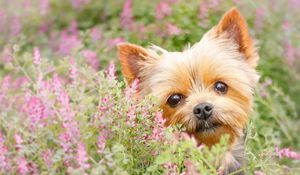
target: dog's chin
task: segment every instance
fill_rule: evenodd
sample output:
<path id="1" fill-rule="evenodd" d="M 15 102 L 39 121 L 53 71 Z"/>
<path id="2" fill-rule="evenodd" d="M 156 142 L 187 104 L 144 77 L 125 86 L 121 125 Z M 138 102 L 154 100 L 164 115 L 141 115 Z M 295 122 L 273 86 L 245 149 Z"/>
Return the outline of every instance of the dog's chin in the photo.
<path id="1" fill-rule="evenodd" d="M 198 133 L 212 133 L 216 131 L 220 126 L 221 128 L 221 124 L 217 123 L 207 122 L 209 121 L 204 121 L 202 122 L 198 122 L 196 126 L 195 132 Z"/>

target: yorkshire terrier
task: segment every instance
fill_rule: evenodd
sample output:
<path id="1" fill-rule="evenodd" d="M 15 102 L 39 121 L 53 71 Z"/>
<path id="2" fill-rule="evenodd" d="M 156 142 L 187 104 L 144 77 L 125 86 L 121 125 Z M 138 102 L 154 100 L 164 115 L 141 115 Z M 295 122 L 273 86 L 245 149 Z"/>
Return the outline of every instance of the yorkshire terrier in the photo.
<path id="1" fill-rule="evenodd" d="M 158 98 L 159 106 L 163 111 L 163 115 L 166 120 L 166 126 L 177 124 L 181 124 L 186 128 L 186 132 L 194 137 L 198 143 L 204 144 L 210 147 L 219 142 L 222 135 L 229 134 L 229 150 L 224 156 L 220 165 L 224 171 L 224 175 L 237 171 L 237 174 L 244 174 L 242 169 L 245 162 L 243 146 L 244 144 L 244 130 L 247 124 L 250 113 L 252 109 L 252 103 L 255 86 L 259 78 L 256 68 L 259 58 L 257 50 L 249 33 L 246 22 L 240 13 L 236 8 L 233 8 L 225 13 L 217 25 L 208 31 L 200 41 L 180 52 L 169 52 L 157 46 L 152 46 L 146 49 L 136 45 L 125 43 L 118 45 L 120 62 L 122 67 L 123 74 L 129 83 L 136 78 L 140 81 L 139 97 L 151 94 Z"/>

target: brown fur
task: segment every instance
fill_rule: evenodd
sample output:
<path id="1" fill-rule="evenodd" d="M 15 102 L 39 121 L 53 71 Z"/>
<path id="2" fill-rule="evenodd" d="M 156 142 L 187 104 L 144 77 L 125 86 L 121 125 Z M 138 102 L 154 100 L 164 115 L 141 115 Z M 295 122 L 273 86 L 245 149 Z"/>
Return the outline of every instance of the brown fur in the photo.
<path id="1" fill-rule="evenodd" d="M 204 35 L 201 41 L 181 52 L 169 52 L 156 46 L 147 49 L 131 44 L 123 44 L 119 45 L 119 57 L 124 75 L 127 79 L 129 83 L 134 79 L 140 79 L 140 90 L 139 95 L 142 97 L 149 94 L 156 96 L 159 100 L 159 105 L 163 110 L 163 115 L 166 119 L 166 126 L 168 126 L 180 123 L 186 128 L 187 132 L 195 137 L 198 142 L 211 146 L 219 142 L 222 135 L 227 134 L 230 136 L 230 149 L 224 158 L 220 166 L 224 166 L 225 172 L 229 173 L 240 168 L 242 164 L 240 159 L 237 155 L 243 155 L 235 150 L 243 151 L 240 147 L 243 134 L 243 130 L 247 124 L 252 107 L 252 99 L 254 88 L 259 77 L 255 69 L 259 57 L 248 32 L 246 22 L 237 9 L 233 8 L 224 15 L 217 26 L 213 28 Z M 193 114 L 193 108 L 198 104 L 205 102 L 212 103 L 214 107 L 213 116 L 207 121 L 199 121 Z M 167 102 L 168 98 L 175 93 L 183 94 L 184 99 L 175 107 L 171 107 Z M 215 91 L 214 86 L 217 81 L 225 82 L 228 86 L 228 91 L 224 94 L 220 94 Z M 214 128 L 210 130 L 199 130 L 199 125 L 205 125 Z"/>

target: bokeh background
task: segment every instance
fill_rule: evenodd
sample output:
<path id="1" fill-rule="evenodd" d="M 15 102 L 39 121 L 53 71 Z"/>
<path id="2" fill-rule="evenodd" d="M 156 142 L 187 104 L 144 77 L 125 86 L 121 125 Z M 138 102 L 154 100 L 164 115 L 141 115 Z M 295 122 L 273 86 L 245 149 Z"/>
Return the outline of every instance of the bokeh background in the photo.
<path id="1" fill-rule="evenodd" d="M 272 1 L 250 0 L 188 0 L 155 0 L 151 1 L 129 0 L 0 0 L 0 141 L 0 174 L 10 169 L 9 173 L 30 174 L 66 173 L 73 174 L 100 172 L 106 174 L 120 167 L 128 174 L 142 174 L 148 171 L 164 174 L 166 170 L 149 168 L 152 160 L 145 152 L 144 159 L 131 152 L 127 154 L 132 157 L 132 165 L 117 163 L 109 168 L 99 163 L 102 159 L 95 150 L 101 136 L 99 126 L 95 126 L 92 133 L 88 132 L 89 128 L 80 124 L 92 125 L 93 117 L 100 104 L 106 104 L 109 98 L 114 101 L 114 105 L 127 104 L 120 98 L 126 98 L 120 94 L 125 87 L 118 62 L 116 44 L 123 42 L 129 42 L 144 46 L 154 44 L 171 51 L 181 50 L 187 45 L 199 41 L 204 33 L 216 24 L 224 12 L 234 6 L 238 8 L 247 20 L 251 35 L 255 38 L 259 50 L 260 60 L 258 68 L 261 76 L 255 99 L 255 108 L 248 128 L 246 143 L 246 150 L 251 167 L 246 170 L 251 174 L 256 173 L 295 174 L 299 173 L 300 129 L 300 18 L 300 0 L 276 0 Z M 84 137 L 79 144 L 69 140 L 74 146 L 74 156 L 80 154 L 82 159 L 66 158 L 62 150 L 63 145 L 59 144 L 68 140 L 56 139 L 69 126 L 62 126 L 65 120 L 56 118 L 61 108 L 66 110 L 73 109 L 74 113 L 81 135 L 92 134 L 89 138 Z M 55 101 L 55 93 L 51 95 L 53 83 L 57 79 L 63 84 L 60 88 L 65 90 L 68 98 L 62 103 Z M 101 137 L 111 141 L 106 144 L 112 146 L 123 135 L 116 131 L 116 138 Z M 54 166 L 49 167 L 45 159 L 39 158 L 42 153 L 47 154 Z M 187 164 L 177 165 L 176 174 L 184 173 Z M 150 162 L 140 165 L 135 161 L 149 158 Z M 218 173 L 209 168 L 201 172 L 210 174 Z M 104 115 L 120 116 L 114 110 Z M 174 164 L 166 164 L 165 169 L 174 169 Z M 43 127 L 37 129 L 31 125 L 37 125 L 42 121 Z M 122 109 L 128 112 L 131 108 L 127 106 Z M 109 79 L 113 79 L 114 84 L 109 84 Z M 125 151 L 130 144 L 124 144 Z M 42 92 L 42 88 L 50 91 Z M 157 150 L 165 150 L 162 146 Z M 127 134 L 128 139 L 133 135 Z M 57 120 L 57 123 L 48 123 Z M 72 84 L 76 80 L 78 84 Z"/>

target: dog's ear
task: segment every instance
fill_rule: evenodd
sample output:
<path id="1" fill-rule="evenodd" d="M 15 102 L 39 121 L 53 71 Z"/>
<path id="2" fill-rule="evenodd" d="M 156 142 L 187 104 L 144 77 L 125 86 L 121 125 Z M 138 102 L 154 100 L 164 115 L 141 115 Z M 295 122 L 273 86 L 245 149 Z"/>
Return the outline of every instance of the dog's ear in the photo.
<path id="1" fill-rule="evenodd" d="M 239 51 L 244 54 L 247 61 L 252 67 L 256 67 L 259 58 L 255 47 L 248 31 L 247 23 L 237 8 L 232 8 L 224 14 L 222 18 L 219 22 L 216 28 L 216 32 L 217 36 L 221 36 L 229 38 L 233 40 L 233 42 L 237 44 L 239 48 Z"/>
<path id="2" fill-rule="evenodd" d="M 124 76 L 127 80 L 129 84 L 135 79 L 139 79 L 143 77 L 148 72 L 146 71 L 150 71 L 151 67 L 153 64 L 155 60 L 150 52 L 146 49 L 142 47 L 133 44 L 127 43 L 122 43 L 118 45 L 118 54 L 122 69 L 122 72 Z"/>

